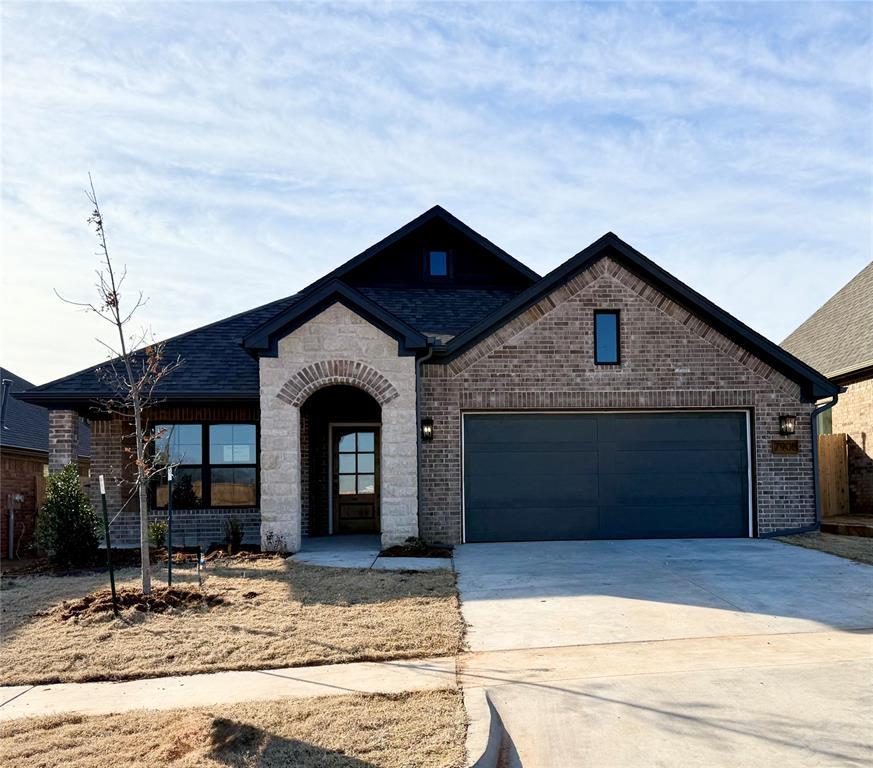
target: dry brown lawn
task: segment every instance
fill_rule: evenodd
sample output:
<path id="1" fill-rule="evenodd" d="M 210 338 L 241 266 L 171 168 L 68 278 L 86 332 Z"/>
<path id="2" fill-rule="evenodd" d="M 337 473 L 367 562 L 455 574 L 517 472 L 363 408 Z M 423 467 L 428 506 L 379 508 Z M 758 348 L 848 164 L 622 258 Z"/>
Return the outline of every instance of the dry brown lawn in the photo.
<path id="1" fill-rule="evenodd" d="M 146 614 L 127 609 L 119 620 L 107 613 L 63 620 L 64 604 L 107 586 L 107 575 L 4 577 L 0 594 L 3 615 L 0 621 L 0 685 L 128 679 L 168 675 L 456 654 L 461 644 L 462 626 L 453 574 L 446 572 L 395 572 L 306 566 L 278 558 L 248 562 L 223 561 L 209 568 L 202 590 L 222 598 L 221 604 Z M 119 585 L 136 586 L 138 573 L 134 568 L 119 571 Z M 191 569 L 174 572 L 174 584 L 197 584 Z"/>
<path id="2" fill-rule="evenodd" d="M 873 565 L 873 538 L 839 535 L 816 532 L 780 537 L 777 540 L 794 545 L 817 550 L 863 563 Z"/>
<path id="3" fill-rule="evenodd" d="M 119 766 L 291 766 L 301 768 L 459 768 L 464 764 L 465 715 L 459 692 L 446 690 L 393 695 L 352 695 L 169 711 L 141 711 L 105 716 L 68 715 L 14 720 L 0 724 L 0 765 L 22 768 L 61 766 L 72 768 L 115 768 Z"/>

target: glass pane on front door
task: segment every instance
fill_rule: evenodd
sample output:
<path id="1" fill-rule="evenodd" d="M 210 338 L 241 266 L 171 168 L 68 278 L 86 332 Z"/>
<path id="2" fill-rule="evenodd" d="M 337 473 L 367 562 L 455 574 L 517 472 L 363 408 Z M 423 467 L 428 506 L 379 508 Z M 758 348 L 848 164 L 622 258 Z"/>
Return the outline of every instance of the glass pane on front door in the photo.
<path id="1" fill-rule="evenodd" d="M 375 433 L 371 431 L 361 431 L 344 434 L 340 437 L 337 443 L 338 449 L 337 463 L 339 494 L 344 495 L 356 494 L 361 495 L 375 494 Z"/>

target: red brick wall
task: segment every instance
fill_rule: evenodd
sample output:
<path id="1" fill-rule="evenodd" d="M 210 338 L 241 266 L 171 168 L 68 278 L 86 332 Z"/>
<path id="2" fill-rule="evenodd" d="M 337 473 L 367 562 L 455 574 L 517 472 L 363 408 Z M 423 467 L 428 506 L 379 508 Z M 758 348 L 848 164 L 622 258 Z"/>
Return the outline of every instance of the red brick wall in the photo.
<path id="1" fill-rule="evenodd" d="M 0 557 L 6 558 L 8 554 L 9 512 L 10 505 L 14 503 L 15 517 L 15 530 L 13 539 L 15 557 L 28 557 L 35 554 L 32 545 L 37 513 L 45 488 L 44 471 L 48 464 L 48 455 L 32 455 L 12 449 L 5 449 L 0 454 Z M 89 459 L 79 459 L 79 471 L 86 485 L 89 468 Z M 11 497 L 21 494 L 24 498 L 22 502 L 13 502 Z"/>
<path id="2" fill-rule="evenodd" d="M 873 515 L 873 378 L 848 385 L 847 392 L 840 395 L 837 405 L 832 409 L 832 432 L 837 433 L 844 433 L 848 435 L 849 485 L 849 504 L 851 513 Z"/>
<path id="3" fill-rule="evenodd" d="M 435 440 L 422 446 L 421 533 L 429 541 L 458 542 L 461 536 L 461 413 L 466 410 L 552 409 L 742 408 L 752 414 L 757 521 L 761 533 L 810 525 L 815 521 L 810 420 L 812 405 L 799 402 L 799 387 L 611 260 L 604 258 L 449 364 L 424 364 L 422 379 L 422 416 L 434 418 Z M 605 367 L 593 364 L 593 310 L 620 309 L 622 365 Z M 769 440 L 777 438 L 779 413 L 797 414 L 799 456 L 773 456 Z"/>

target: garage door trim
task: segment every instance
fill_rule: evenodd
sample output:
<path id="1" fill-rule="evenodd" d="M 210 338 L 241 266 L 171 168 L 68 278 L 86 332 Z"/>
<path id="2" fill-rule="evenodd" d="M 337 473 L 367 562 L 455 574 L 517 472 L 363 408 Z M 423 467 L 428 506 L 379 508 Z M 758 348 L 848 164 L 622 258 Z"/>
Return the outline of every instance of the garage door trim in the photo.
<path id="1" fill-rule="evenodd" d="M 466 530 L 466 505 L 465 418 L 469 415 L 522 415 L 531 414 L 560 415 L 587 415 L 633 413 L 651 414 L 668 413 L 739 413 L 744 414 L 746 429 L 747 473 L 748 498 L 747 503 L 747 538 L 754 538 L 754 489 L 752 441 L 752 430 L 751 409 L 745 408 L 652 408 L 648 409 L 488 409 L 462 410 L 460 422 L 461 454 L 461 489 L 462 517 L 461 543 L 467 543 Z"/>

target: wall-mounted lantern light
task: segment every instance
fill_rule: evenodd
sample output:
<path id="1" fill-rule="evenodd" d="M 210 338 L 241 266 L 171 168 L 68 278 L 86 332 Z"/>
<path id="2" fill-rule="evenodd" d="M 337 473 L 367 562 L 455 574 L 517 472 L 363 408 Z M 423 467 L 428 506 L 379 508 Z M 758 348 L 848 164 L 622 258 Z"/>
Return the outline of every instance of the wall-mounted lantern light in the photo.
<path id="1" fill-rule="evenodd" d="M 432 418 L 425 418 L 421 420 L 421 438 L 422 442 L 429 442 L 433 440 L 434 428 L 434 423 Z"/>
<path id="2" fill-rule="evenodd" d="M 785 436 L 794 435 L 796 430 L 796 415 L 779 415 L 779 430 L 780 434 Z"/>

